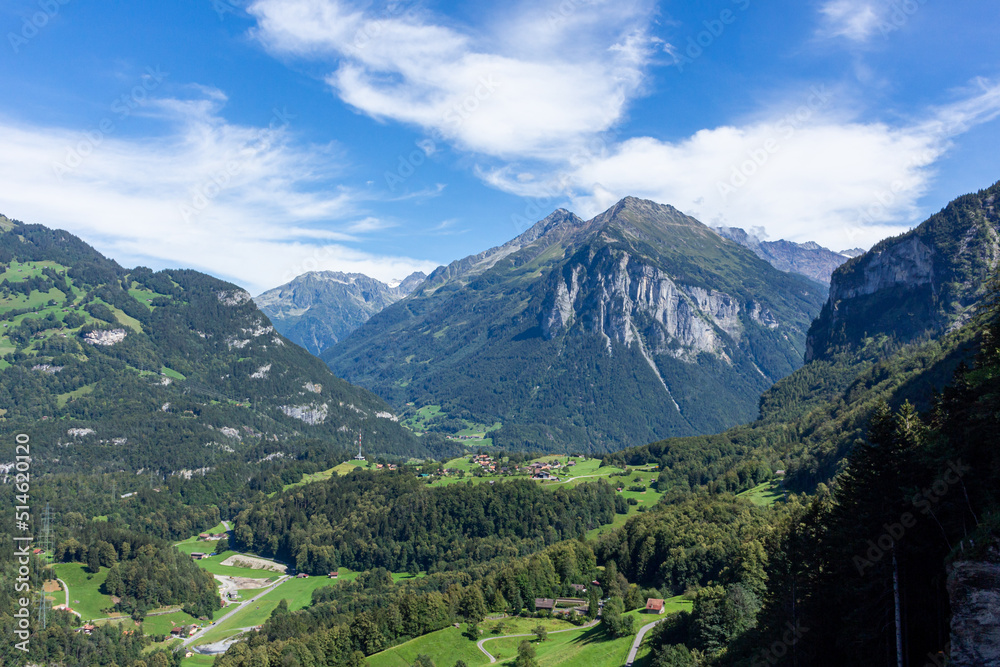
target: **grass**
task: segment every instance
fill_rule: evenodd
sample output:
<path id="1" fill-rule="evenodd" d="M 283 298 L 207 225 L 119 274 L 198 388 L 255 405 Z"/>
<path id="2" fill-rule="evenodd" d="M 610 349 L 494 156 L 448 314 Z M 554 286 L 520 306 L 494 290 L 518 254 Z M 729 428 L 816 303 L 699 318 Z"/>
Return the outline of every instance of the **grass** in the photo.
<path id="1" fill-rule="evenodd" d="M 217 656 L 211 655 L 203 655 L 195 653 L 189 658 L 183 658 L 181 664 L 185 667 L 211 667 L 214 663 Z"/>
<path id="2" fill-rule="evenodd" d="M 129 294 L 140 303 L 144 305 L 150 310 L 154 310 L 156 308 L 149 302 L 152 300 L 159 297 L 169 298 L 168 295 L 164 295 L 144 288 L 136 287 L 137 283 L 133 281 L 133 287 L 128 290 Z"/>
<path id="3" fill-rule="evenodd" d="M 96 383 L 91 383 L 72 391 L 57 395 L 57 405 L 60 407 L 64 407 L 70 400 L 84 396 L 93 392 L 96 386 Z"/>
<path id="4" fill-rule="evenodd" d="M 335 475 L 342 476 L 347 474 L 360 467 L 368 469 L 372 467 L 370 462 L 362 463 L 354 461 L 346 461 L 332 468 L 322 471 L 303 475 L 302 479 L 297 482 L 291 483 L 283 486 L 282 490 L 300 486 L 315 482 L 320 482 L 328 480 Z M 273 492 L 271 496 L 276 495 Z"/>
<path id="5" fill-rule="evenodd" d="M 619 667 L 624 664 L 636 634 L 620 638 L 610 638 L 600 624 L 591 628 L 575 628 L 568 622 L 556 619 L 505 618 L 502 636 L 531 633 L 535 626 L 542 623 L 550 634 L 547 641 L 540 643 L 534 640 L 539 666 L 556 666 Z M 475 642 L 464 635 L 465 625 L 460 628 L 449 627 L 409 641 L 369 657 L 366 663 L 371 667 L 409 667 L 420 654 L 428 655 L 437 665 L 449 666 L 462 659 L 471 667 L 490 664 L 488 658 L 478 650 Z M 625 615 L 633 617 L 635 634 L 642 626 L 682 610 L 690 610 L 691 602 L 679 596 L 666 600 L 665 616 L 646 615 L 639 610 L 631 610 Z M 498 660 L 498 665 L 513 665 L 519 644 L 528 637 L 518 637 L 487 642 L 485 646 Z M 479 625 L 484 632 L 480 638 L 497 636 L 490 631 L 495 622 L 488 620 Z M 637 655 L 637 665 L 642 665 L 648 660 L 649 648 L 641 647 Z M 552 634 L 553 630 L 574 630 Z"/>
<path id="6" fill-rule="evenodd" d="M 540 667 L 552 665 L 586 665 L 590 667 L 618 667 L 624 665 L 634 637 L 631 635 L 617 639 L 609 637 L 603 626 L 599 625 L 574 632 L 569 632 L 551 635 L 546 642 L 534 642 L 536 650 L 536 659 Z M 513 665 L 519 644 L 527 638 L 513 638 L 489 642 L 484 646 L 497 658 L 500 665 Z"/>
<path id="7" fill-rule="evenodd" d="M 201 625 L 203 622 L 196 618 L 182 611 L 175 611 L 167 614 L 147 615 L 142 623 L 144 635 L 166 635 L 170 633 L 171 628 L 177 625 L 189 625 L 193 623 Z M 104 621 L 101 624 L 109 624 L 111 623 L 122 624 L 129 628 L 134 627 L 134 621 L 129 617 L 123 617 L 119 619 Z"/>
<path id="8" fill-rule="evenodd" d="M 754 505 L 761 506 L 769 506 L 783 498 L 783 491 L 779 482 L 774 480 L 760 484 L 737 495 L 749 499 Z"/>
<path id="9" fill-rule="evenodd" d="M 82 620 L 87 620 L 108 617 L 108 613 L 101 610 L 113 606 L 110 596 L 101 593 L 100 589 L 107 577 L 108 568 L 101 568 L 100 572 L 96 574 L 89 573 L 85 564 L 73 562 L 74 563 L 59 563 L 52 565 L 58 577 L 65 581 L 69 587 L 71 608 L 81 614 Z M 65 600 L 64 595 L 57 594 L 56 599 L 61 602 Z"/>
<path id="10" fill-rule="evenodd" d="M 221 565 L 221 563 L 231 556 L 238 555 L 236 551 L 227 551 L 215 556 L 201 559 L 197 562 L 198 566 L 212 574 L 224 575 L 260 579 L 271 579 L 281 575 L 277 571 Z M 174 546 L 183 553 L 189 554 L 195 552 L 212 553 L 215 542 L 198 541 L 195 537 L 188 539 Z"/>
<path id="11" fill-rule="evenodd" d="M 161 374 L 176 380 L 185 380 L 186 378 L 184 375 L 174 370 L 164 366 L 161 369 Z"/>
<path id="12" fill-rule="evenodd" d="M 451 626 L 401 644 L 369 657 L 366 663 L 371 667 L 409 667 L 420 654 L 430 655 L 437 665 L 449 666 L 462 659 L 469 665 L 485 665 L 490 663 L 483 653 L 478 650 L 475 642 L 464 635 L 466 625 L 459 628 Z M 505 628 L 503 634 L 513 634 L 530 633 L 535 626 L 543 624 L 549 632 L 575 627 L 565 621 L 553 619 L 511 618 L 504 620 Z M 487 620 L 480 624 L 480 629 L 485 631 L 481 638 L 496 636 L 489 630 L 496 622 Z"/>
<path id="13" fill-rule="evenodd" d="M 282 600 L 286 600 L 290 610 L 295 611 L 311 605 L 313 591 L 324 586 L 336 585 L 339 581 L 349 581 L 358 577 L 361 573 L 340 567 L 339 576 L 335 581 L 323 576 L 317 576 L 305 578 L 290 578 L 279 585 L 255 602 L 246 605 L 230 618 L 213 628 L 198 640 L 198 644 L 214 643 L 238 633 L 242 628 L 253 627 L 263 624 Z M 394 581 L 409 578 L 407 573 L 392 573 Z M 246 591 L 243 595 L 249 599 L 258 593 Z"/>
<path id="14" fill-rule="evenodd" d="M 407 427 L 416 432 L 421 432 L 426 431 L 427 423 L 434 418 L 442 414 L 442 410 L 440 405 L 429 405 L 419 408 L 414 415 L 410 416 L 403 420 L 403 424 Z"/>

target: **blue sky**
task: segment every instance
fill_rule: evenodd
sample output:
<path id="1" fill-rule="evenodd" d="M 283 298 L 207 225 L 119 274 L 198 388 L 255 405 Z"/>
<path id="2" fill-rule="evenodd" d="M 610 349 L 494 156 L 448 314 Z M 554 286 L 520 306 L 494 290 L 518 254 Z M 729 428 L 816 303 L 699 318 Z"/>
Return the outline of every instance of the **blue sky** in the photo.
<path id="1" fill-rule="evenodd" d="M 189 0 L 98 3 L 79 0 L 0 0 L 0 154 L 0 212 L 16 219 L 69 229 L 125 265 L 198 268 L 261 292 L 309 269 L 360 271 L 387 281 L 501 244 L 559 206 L 589 218 L 628 194 L 672 204 L 708 224 L 742 226 L 778 239 L 814 240 L 836 250 L 864 246 L 911 227 L 954 197 L 1000 181 L 1000 17 L 990 2 L 922 0 L 869 0 L 652 2 L 643 0 L 571 0 L 524 2 L 354 2 L 347 0 Z"/>

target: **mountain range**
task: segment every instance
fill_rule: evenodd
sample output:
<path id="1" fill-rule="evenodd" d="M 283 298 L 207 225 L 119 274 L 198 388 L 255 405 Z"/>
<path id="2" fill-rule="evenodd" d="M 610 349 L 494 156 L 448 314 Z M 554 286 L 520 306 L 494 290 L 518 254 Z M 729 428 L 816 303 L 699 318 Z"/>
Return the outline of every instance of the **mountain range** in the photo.
<path id="1" fill-rule="evenodd" d="M 15 433 L 31 433 L 32 455 L 48 471 L 160 471 L 166 473 L 203 469 L 225 459 L 253 460 L 297 455 L 308 447 L 347 449 L 362 433 L 367 451 L 402 456 L 427 454 L 427 440 L 418 439 L 399 424 L 391 408 L 379 398 L 334 376 L 321 361 L 279 334 L 244 289 L 193 270 L 125 269 L 68 232 L 0 218 L 0 431 L 12 440 Z"/>
<path id="2" fill-rule="evenodd" d="M 508 243 L 437 269 L 408 297 L 379 312 L 347 338 L 322 354 L 335 373 L 384 397 L 400 411 L 436 406 L 444 430 L 490 428 L 494 444 L 510 448 L 605 451 L 669 436 L 713 432 L 754 418 L 760 392 L 801 365 L 807 328 L 825 299 L 825 289 L 815 281 L 777 270 L 749 250 L 672 207 L 628 197 L 588 222 L 560 209 Z"/>
<path id="3" fill-rule="evenodd" d="M 767 261 L 777 269 L 806 276 L 824 285 L 829 285 L 833 271 L 849 259 L 863 254 L 865 251 L 859 248 L 835 252 L 813 242 L 798 243 L 785 240 L 771 241 L 762 240 L 755 235 L 737 227 L 714 227 L 717 233 L 750 249 L 759 257 Z"/>
<path id="4" fill-rule="evenodd" d="M 373 315 L 412 292 L 427 276 L 421 272 L 415 272 L 399 282 L 388 284 L 362 274 L 327 271 L 307 272 L 279 287 L 265 292 L 254 299 L 259 308 L 267 315 L 281 333 L 316 355 L 344 338 Z"/>

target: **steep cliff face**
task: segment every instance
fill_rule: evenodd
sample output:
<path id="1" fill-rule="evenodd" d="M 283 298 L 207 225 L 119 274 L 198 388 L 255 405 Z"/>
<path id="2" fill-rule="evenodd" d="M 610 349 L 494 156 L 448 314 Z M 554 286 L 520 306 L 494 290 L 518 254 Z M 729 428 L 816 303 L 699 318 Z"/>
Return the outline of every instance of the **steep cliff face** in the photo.
<path id="1" fill-rule="evenodd" d="M 398 284 L 390 285 L 361 274 L 325 271 L 304 273 L 287 284 L 268 291 L 256 297 L 255 302 L 268 316 L 282 334 L 317 355 L 349 334 L 373 315 L 412 292 L 427 277 L 422 273 L 413 273 Z"/>
<path id="2" fill-rule="evenodd" d="M 956 667 L 983 667 L 1000 664 L 1000 565 L 992 563 L 963 561 L 954 563 L 948 577 L 947 584 L 952 614 L 950 643 L 951 648 L 949 665 Z"/>
<path id="3" fill-rule="evenodd" d="M 731 360 L 725 351 L 727 339 L 739 343 L 749 320 L 754 324 L 776 329 L 780 324 L 763 305 L 752 299 L 743 305 L 736 297 L 721 291 L 680 284 L 664 271 L 651 266 L 625 252 L 616 258 L 608 251 L 584 265 L 575 257 L 563 271 L 569 278 L 560 277 L 542 315 L 542 327 L 545 337 L 550 339 L 578 324 L 581 330 L 601 337 L 609 343 L 616 341 L 628 347 L 642 340 L 647 353 L 664 354 L 693 363 L 700 353 L 710 354 L 731 365 Z"/>
<path id="4" fill-rule="evenodd" d="M 810 280 L 778 271 L 752 253 L 669 206 L 628 198 L 588 222 L 559 210 L 510 243 L 439 269 L 407 299 L 388 308 L 323 356 L 332 367 L 402 406 L 438 405 L 448 414 L 481 424 L 502 423 L 493 443 L 513 447 L 605 450 L 673 435 L 710 432 L 755 417 L 759 393 L 800 365 L 806 329 L 823 298 L 823 289 Z"/>
<path id="5" fill-rule="evenodd" d="M 886 338 L 895 343 L 906 343 L 955 329 L 971 317 L 1000 259 L 1000 216 L 996 207 L 1000 183 L 988 189 L 959 198 L 910 232 L 881 242 L 868 252 L 847 262 L 833 273 L 828 301 L 808 334 L 806 361 L 826 357 L 838 351 L 861 350 L 871 342 Z"/>

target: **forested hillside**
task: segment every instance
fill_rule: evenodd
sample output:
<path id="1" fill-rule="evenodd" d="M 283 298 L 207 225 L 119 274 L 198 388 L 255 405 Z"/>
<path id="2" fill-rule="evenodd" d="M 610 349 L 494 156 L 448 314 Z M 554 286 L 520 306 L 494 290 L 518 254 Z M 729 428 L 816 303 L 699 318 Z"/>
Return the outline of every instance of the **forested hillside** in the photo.
<path id="1" fill-rule="evenodd" d="M 760 393 L 801 365 L 806 331 L 826 295 L 820 285 L 803 277 L 784 273 L 675 208 L 629 197 L 588 222 L 564 210 L 557 211 L 508 244 L 438 269 L 410 296 L 384 310 L 322 356 L 335 372 L 376 392 L 402 411 L 437 405 L 448 418 L 471 425 L 498 425 L 491 434 L 494 444 L 510 450 L 606 452 L 668 436 L 716 432 L 754 418 Z"/>
<path id="2" fill-rule="evenodd" d="M 489 484 L 460 483 L 432 489 L 411 473 L 375 473 L 356 471 L 346 476 L 292 490 L 256 504 L 236 517 L 233 533 L 234 545 L 295 563 L 300 571 L 322 575 L 339 566 L 362 570 L 380 567 L 396 571 L 431 571 L 455 569 L 498 558 L 511 558 L 530 553 L 558 541 L 577 537 L 598 526 L 611 523 L 616 512 L 626 513 L 625 501 L 606 483 L 583 485 L 551 492 L 530 481 Z"/>
<path id="3" fill-rule="evenodd" d="M 197 470 L 227 459 L 257 460 L 270 456 L 299 456 L 308 442 L 322 440 L 327 448 L 346 447 L 362 433 L 368 451 L 406 457 L 427 453 L 431 439 L 418 440 L 398 424 L 389 407 L 376 397 L 333 376 L 321 362 L 275 332 L 244 290 L 204 274 L 185 270 L 124 269 L 66 232 L 4 220 L 0 226 L 0 354 L 0 433 L 27 433 L 32 440 L 36 474 L 64 471 L 154 470 L 164 473 Z"/>

